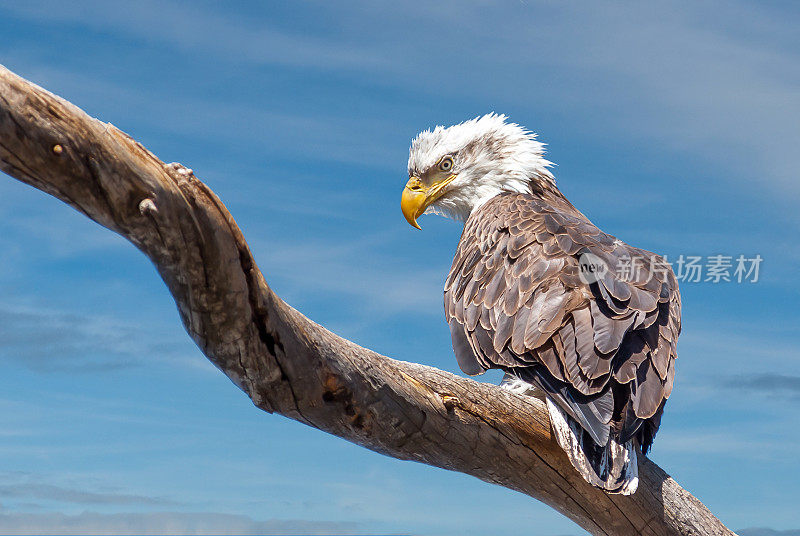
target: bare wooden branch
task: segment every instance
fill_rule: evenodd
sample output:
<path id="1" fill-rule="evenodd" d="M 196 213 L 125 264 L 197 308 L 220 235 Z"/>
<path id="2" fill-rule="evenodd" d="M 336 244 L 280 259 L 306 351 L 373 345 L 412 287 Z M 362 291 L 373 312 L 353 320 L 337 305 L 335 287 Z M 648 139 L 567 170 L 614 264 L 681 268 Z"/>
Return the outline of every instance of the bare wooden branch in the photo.
<path id="1" fill-rule="evenodd" d="M 279 413 L 386 455 L 462 472 L 521 492 L 547 503 L 595 535 L 733 535 L 708 509 L 653 463 L 642 456 L 639 490 L 631 497 L 609 495 L 586 484 L 551 437 L 547 410 L 541 400 L 511 394 L 499 388 L 425 366 L 389 359 L 333 334 L 287 305 L 270 290 L 232 216 L 213 192 L 182 165 L 166 165 L 118 128 L 90 117 L 74 105 L 34 85 L 0 66 L 0 170 L 65 202 L 98 223 L 122 235 L 152 260 L 173 296 L 187 331 L 206 356 L 263 410 Z"/>

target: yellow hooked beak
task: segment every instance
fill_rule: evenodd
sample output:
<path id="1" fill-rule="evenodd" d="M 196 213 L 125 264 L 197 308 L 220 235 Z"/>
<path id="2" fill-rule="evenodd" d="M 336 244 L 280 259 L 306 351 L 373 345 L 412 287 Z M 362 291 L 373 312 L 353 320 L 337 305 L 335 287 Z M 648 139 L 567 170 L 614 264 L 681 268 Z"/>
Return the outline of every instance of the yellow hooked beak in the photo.
<path id="1" fill-rule="evenodd" d="M 421 229 L 416 219 L 424 213 L 426 209 L 442 195 L 444 187 L 454 179 L 457 175 L 453 174 L 436 183 L 426 187 L 418 177 L 411 177 L 404 188 L 401 199 L 401 210 L 408 223 L 417 229 Z"/>

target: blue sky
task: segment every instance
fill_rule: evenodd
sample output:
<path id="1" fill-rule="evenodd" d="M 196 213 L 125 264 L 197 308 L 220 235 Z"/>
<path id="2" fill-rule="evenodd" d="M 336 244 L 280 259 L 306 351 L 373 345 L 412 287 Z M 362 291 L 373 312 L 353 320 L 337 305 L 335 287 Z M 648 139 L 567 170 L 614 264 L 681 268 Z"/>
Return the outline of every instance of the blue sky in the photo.
<path id="1" fill-rule="evenodd" d="M 422 219 L 423 233 L 410 228 L 398 210 L 410 139 L 420 130 L 497 110 L 540 134 L 563 192 L 601 228 L 635 245 L 669 255 L 762 255 L 759 283 L 683 283 L 684 321 L 675 386 L 651 457 L 733 528 L 799 529 L 800 470 L 797 459 L 800 376 L 797 268 L 800 263 L 797 148 L 800 141 L 800 10 L 795 3 L 768 2 L 555 3 L 534 1 L 413 3 L 365 2 L 346 3 L 80 2 L 0 2 L 0 63 L 130 133 L 165 161 L 182 161 L 221 196 L 241 226 L 270 285 L 293 306 L 339 334 L 390 356 L 457 371 L 442 313 L 441 289 L 460 231 L 459 224 L 430 216 Z M 51 198 L 6 178 L 0 190 L 0 532 L 280 532 L 579 535 L 584 532 L 554 511 L 522 495 L 465 476 L 378 455 L 281 417 L 264 414 L 207 362 L 182 330 L 173 302 L 150 263 L 127 243 Z"/>

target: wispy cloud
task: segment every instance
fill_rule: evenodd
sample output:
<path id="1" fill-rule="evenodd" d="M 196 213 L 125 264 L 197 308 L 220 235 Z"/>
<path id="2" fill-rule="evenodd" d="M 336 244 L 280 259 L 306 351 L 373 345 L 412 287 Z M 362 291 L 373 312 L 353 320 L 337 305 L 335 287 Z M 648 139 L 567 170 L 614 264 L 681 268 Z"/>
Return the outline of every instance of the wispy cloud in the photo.
<path id="1" fill-rule="evenodd" d="M 741 536 L 800 536 L 800 529 L 778 530 L 761 527 L 747 528 L 738 530 L 737 533 Z"/>
<path id="2" fill-rule="evenodd" d="M 105 2 L 85 2 L 73 10 L 59 9 L 57 3 L 9 3 L 3 8 L 17 17 L 57 24 L 71 24 L 126 37 L 144 45 L 156 43 L 195 55 L 208 54 L 231 62 L 298 67 L 310 72 L 338 73 L 356 77 L 365 85 L 402 91 L 404 101 L 420 94 L 451 98 L 457 88 L 458 97 L 486 103 L 476 114 L 495 106 L 512 107 L 532 115 L 569 106 L 580 108 L 586 117 L 582 128 L 587 135 L 625 138 L 626 144 L 644 137 L 664 150 L 702 160 L 708 157 L 729 169 L 724 179 L 799 194 L 793 150 L 800 113 L 795 90 L 800 74 L 788 22 L 781 14 L 742 3 L 718 5 L 712 24 L 697 24 L 712 7 L 677 5 L 670 1 L 657 4 L 613 2 L 578 10 L 568 5 L 528 2 L 501 7 L 481 2 L 459 3 L 457 10 L 440 4 L 404 3 L 391 6 L 363 2 L 349 9 L 311 2 L 314 17 L 303 17 L 304 30 L 274 21 L 258 25 L 247 17 L 203 6 L 144 2 L 122 11 Z M 292 147 L 333 147 L 327 154 L 355 162 L 368 142 L 375 151 L 386 151 L 384 133 L 394 125 L 374 114 L 363 122 L 350 106 L 344 113 L 288 119 L 276 110 L 268 113 L 253 108 L 246 115 L 219 101 L 213 106 L 189 105 L 166 98 L 186 121 L 170 121 L 177 128 L 194 128 L 198 122 L 235 123 L 247 134 L 266 128 L 265 134 L 285 132 Z M 372 134 L 353 138 L 357 121 Z M 750 34 L 742 33 L 737 16 L 750 21 Z M 163 107 L 149 97 L 148 109 Z M 464 51 L 469 51 L 469 61 L 462 61 Z M 383 143 L 370 141 L 377 134 Z"/>
<path id="3" fill-rule="evenodd" d="M 743 434 L 741 429 L 735 426 L 722 425 L 706 426 L 701 429 L 670 429 L 668 433 L 661 433 L 658 437 L 655 448 L 657 453 L 700 455 L 723 454 L 739 458 L 751 462 L 755 460 L 772 461 L 778 456 L 791 456 L 795 449 L 793 444 L 786 442 L 785 438 L 776 437 L 774 433 L 756 433 L 764 431 L 752 429 L 747 434 Z"/>
<path id="4" fill-rule="evenodd" d="M 364 534 L 359 524 L 348 522 L 289 519 L 273 519 L 258 521 L 247 516 L 212 512 L 196 513 L 169 512 L 147 513 L 124 513 L 106 514 L 87 512 L 76 515 L 68 515 L 60 513 L 0 513 L 0 534 L 117 534 L 121 535 L 152 534 L 245 535 L 272 534 Z"/>
<path id="5" fill-rule="evenodd" d="M 8 499 L 28 499 L 52 501 L 64 503 L 87 505 L 126 505 L 173 506 L 181 503 L 169 499 L 132 494 L 109 492 L 99 492 L 76 489 L 49 484 L 28 482 L 11 485 L 0 485 L 0 497 Z"/>
<path id="6" fill-rule="evenodd" d="M 196 5 L 191 7 L 174 2 L 162 2 L 142 1 L 123 11 L 113 4 L 100 1 L 81 2 L 69 10 L 58 9 L 58 2 L 47 1 L 36 5 L 24 6 L 12 2 L 5 5 L 5 9 L 20 17 L 60 24 L 71 23 L 104 32 L 116 32 L 145 43 L 158 42 L 176 47 L 188 53 L 204 52 L 231 59 L 259 64 L 288 65 L 334 69 L 380 64 L 381 58 L 363 47 L 353 46 L 301 32 L 293 32 L 274 26 L 256 26 L 249 20 L 234 17 L 227 10 L 203 9 Z M 211 40 L 206 38 L 211 35 L 216 37 Z"/>
<path id="7" fill-rule="evenodd" d="M 0 471 L 0 499 L 13 510 L 18 511 L 25 508 L 21 505 L 30 504 L 43 504 L 67 506 L 72 505 L 101 507 L 112 506 L 162 507 L 177 507 L 185 504 L 170 498 L 138 494 L 108 486 L 104 480 L 85 476 L 77 477 L 47 477 L 34 473 L 23 471 Z"/>
<path id="8" fill-rule="evenodd" d="M 779 323 L 764 323 L 749 320 L 749 312 L 728 320 L 720 318 L 708 323 L 704 318 L 695 317 L 690 319 L 691 323 L 684 322 L 685 329 L 681 335 L 679 350 L 682 355 L 703 356 L 703 360 L 693 359 L 680 363 L 685 377 L 697 378 L 705 382 L 710 374 L 714 374 L 714 384 L 719 385 L 721 371 L 731 372 L 748 371 L 747 376 L 756 377 L 766 370 L 779 370 L 783 373 L 793 374 L 799 370 L 797 360 L 792 357 L 799 355 L 794 340 L 798 330 L 791 322 Z M 709 363 L 718 363 L 718 369 L 709 368 Z M 684 320 L 688 317 L 684 311 Z"/>
<path id="9" fill-rule="evenodd" d="M 223 101 L 217 98 L 203 98 L 190 93 L 182 95 L 180 99 L 164 99 L 163 89 L 126 85 L 55 66 L 39 65 L 26 76 L 80 105 L 91 115 L 97 115 L 127 131 L 154 149 L 134 128 L 143 126 L 170 137 L 180 136 L 186 145 L 198 141 L 215 145 L 222 150 L 260 154 L 266 163 L 279 157 L 286 157 L 359 164 L 369 163 L 387 168 L 403 170 L 406 162 L 392 160 L 396 155 L 389 140 L 395 126 L 389 119 L 363 114 L 342 114 L 334 110 L 305 113 L 298 110 L 288 111 L 273 103 L 263 103 L 259 106 L 237 103 L 235 99 Z M 147 109 L 147 115 L 129 116 L 129 109 Z M 271 167 L 259 171 L 278 181 Z M 181 156 L 161 154 L 162 158 L 170 160 Z M 227 166 L 228 175 L 235 163 Z"/>
<path id="10" fill-rule="evenodd" d="M 779 374 L 775 373 L 761 373 L 763 374 L 743 375 L 739 375 L 727 379 L 723 382 L 723 386 L 733 389 L 755 392 L 761 395 L 787 395 L 794 399 L 800 401 L 800 376 Z"/>
<path id="11" fill-rule="evenodd" d="M 0 359 L 6 363 L 21 364 L 38 372 L 79 373 L 105 372 L 139 366 L 153 355 L 167 357 L 180 357 L 180 345 L 170 338 L 161 338 L 150 333 L 146 338 L 142 337 L 143 327 L 100 316 L 25 307 L 11 308 L 0 308 Z"/>
<path id="12" fill-rule="evenodd" d="M 362 311 L 364 316 L 384 318 L 403 313 L 413 312 L 441 315 L 442 286 L 445 275 L 437 266 L 426 271 L 414 270 L 412 265 L 383 252 L 384 245 L 392 243 L 392 237 L 379 233 L 344 242 L 307 241 L 300 243 L 271 240 L 269 245 L 256 241 L 253 246 L 258 256 L 264 258 L 263 267 L 268 277 L 279 277 L 289 294 L 300 300 L 307 300 L 325 295 L 332 298 L 343 297 L 355 304 L 353 311 Z"/>

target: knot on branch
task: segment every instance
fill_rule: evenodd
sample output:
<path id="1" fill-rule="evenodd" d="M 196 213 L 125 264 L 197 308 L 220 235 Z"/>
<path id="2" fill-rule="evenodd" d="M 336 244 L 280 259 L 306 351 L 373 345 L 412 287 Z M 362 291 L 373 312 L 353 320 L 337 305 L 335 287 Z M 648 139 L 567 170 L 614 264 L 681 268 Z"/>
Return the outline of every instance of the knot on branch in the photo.
<path id="1" fill-rule="evenodd" d="M 324 388 L 322 395 L 323 401 L 328 404 L 339 404 L 343 409 L 345 415 L 349 418 L 349 422 L 352 427 L 359 430 L 365 429 L 367 425 L 366 420 L 368 412 L 358 406 L 351 390 L 337 375 L 330 372 L 326 374 L 323 384 Z"/>
<path id="2" fill-rule="evenodd" d="M 444 394 L 440 396 L 447 411 L 451 411 L 461 403 L 458 397 L 451 395 Z"/>
<path id="3" fill-rule="evenodd" d="M 153 199 L 149 198 L 144 198 L 139 204 L 139 210 L 142 215 L 151 215 L 157 213 L 158 209 Z"/>

